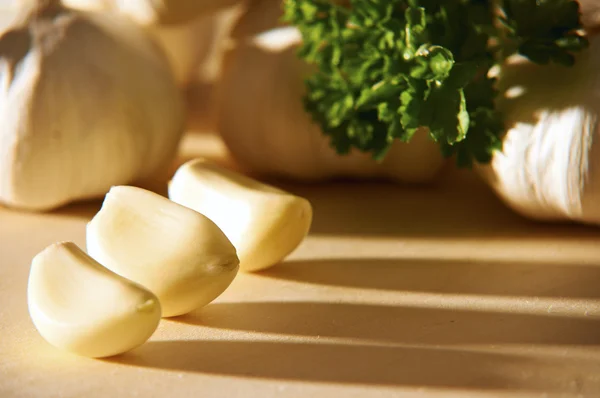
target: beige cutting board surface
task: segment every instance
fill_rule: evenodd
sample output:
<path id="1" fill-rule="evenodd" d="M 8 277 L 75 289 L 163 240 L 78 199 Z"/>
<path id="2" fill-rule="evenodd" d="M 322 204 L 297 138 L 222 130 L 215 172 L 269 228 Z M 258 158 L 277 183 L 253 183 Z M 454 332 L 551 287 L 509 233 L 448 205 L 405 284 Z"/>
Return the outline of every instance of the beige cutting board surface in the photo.
<path id="1" fill-rule="evenodd" d="M 600 396 L 600 229 L 563 225 L 542 225 L 525 221 L 504 208 L 486 188 L 461 175 L 449 175 L 439 187 L 412 189 L 383 184 L 282 185 L 312 200 L 315 216 L 311 235 L 288 260 L 271 270 L 257 274 L 241 274 L 216 302 L 188 316 L 163 321 L 153 338 L 141 347 L 116 359 L 98 360 L 82 358 L 56 350 L 40 338 L 29 319 L 26 302 L 26 285 L 31 257 L 53 241 L 71 240 L 83 246 L 85 224 L 99 207 L 99 202 L 77 205 L 49 214 L 29 214 L 0 208 L 0 397 L 264 397 L 507 397 Z M 214 155 L 221 150 L 218 143 L 191 136 L 185 141 L 183 159 L 200 152 Z"/>

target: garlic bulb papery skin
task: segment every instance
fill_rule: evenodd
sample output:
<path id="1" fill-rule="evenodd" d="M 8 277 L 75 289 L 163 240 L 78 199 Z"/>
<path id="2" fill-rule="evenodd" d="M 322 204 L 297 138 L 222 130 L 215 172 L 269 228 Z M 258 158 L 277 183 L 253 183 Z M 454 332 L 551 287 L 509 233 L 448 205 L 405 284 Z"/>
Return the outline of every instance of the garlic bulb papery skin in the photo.
<path id="1" fill-rule="evenodd" d="M 214 64 L 217 57 L 222 36 L 228 26 L 227 16 L 240 0 L 176 1 L 126 0 L 63 0 L 63 3 L 73 8 L 106 12 L 127 17 L 145 29 L 159 45 L 167 57 L 177 81 L 180 86 L 184 87 L 197 79 L 208 80 L 212 81 L 214 73 Z M 190 7 L 194 9 L 186 13 Z M 206 73 L 206 68 L 212 68 Z"/>
<path id="2" fill-rule="evenodd" d="M 235 24 L 231 29 L 230 36 L 234 39 L 241 39 L 254 36 L 270 30 L 288 25 L 283 19 L 283 0 L 246 0 L 242 8 Z"/>
<path id="3" fill-rule="evenodd" d="M 57 347 L 86 357 L 105 357 L 124 353 L 146 342 L 155 331 L 161 318 L 161 306 L 156 296 L 146 289 L 108 270 L 89 256 L 72 242 L 60 242 L 47 247 L 33 259 L 28 282 L 28 305 L 31 318 L 36 328 L 45 340 Z"/>
<path id="4" fill-rule="evenodd" d="M 241 7 L 231 7 L 226 9 L 219 10 L 213 13 L 204 13 L 193 20 L 179 25 L 149 25 L 145 27 L 163 49 L 167 56 L 173 71 L 179 84 L 185 87 L 194 82 L 213 83 L 220 72 L 223 46 L 231 26 L 241 11 Z"/>
<path id="5" fill-rule="evenodd" d="M 202 16 L 190 22 L 181 25 L 153 26 L 146 27 L 147 30 L 164 51 L 168 59 L 176 80 L 180 86 L 186 86 L 197 77 L 198 69 L 203 63 L 209 59 L 215 45 L 217 22 L 213 16 Z"/>
<path id="6" fill-rule="evenodd" d="M 294 27 L 280 27 L 253 37 L 241 38 L 225 53 L 223 70 L 219 83 L 217 128 L 235 159 L 246 170 L 261 174 L 272 174 L 302 180 L 321 180 L 336 177 L 356 177 L 360 178 L 383 177 L 405 182 L 427 182 L 435 178 L 445 162 L 438 145 L 431 140 L 425 132 L 417 133 L 410 143 L 395 143 L 383 162 L 379 163 L 373 160 L 370 155 L 354 151 L 348 155 L 339 155 L 329 146 L 329 138 L 324 135 L 303 107 L 304 79 L 310 68 L 296 56 L 296 51 L 301 38 L 299 33 Z"/>
<path id="7" fill-rule="evenodd" d="M 581 15 L 581 20 L 584 27 L 588 32 L 596 32 L 596 33 L 600 31 L 600 1 L 596 0 L 578 0 L 580 5 Z"/>
<path id="8" fill-rule="evenodd" d="M 181 25 L 194 20 L 200 16 L 205 16 L 230 7 L 242 2 L 242 0 L 62 0 L 63 4 L 69 7 L 88 10 L 111 10 L 127 16 L 141 25 L 147 26 L 166 25 Z"/>
<path id="9" fill-rule="evenodd" d="M 0 32 L 4 31 L 7 27 L 12 25 L 20 16 L 18 11 L 20 7 L 16 2 L 16 0 L 4 1 L 0 0 Z"/>
<path id="10" fill-rule="evenodd" d="M 489 184 L 508 205 L 522 215 L 539 220 L 570 220 L 594 224 L 600 224 L 600 140 L 598 127 L 600 112 L 600 37 L 590 37 L 590 48 L 578 57 L 575 65 L 569 68 L 557 66 L 539 66 L 520 60 L 515 60 L 503 68 L 501 79 L 506 94 L 498 106 L 505 114 L 509 127 L 503 140 L 504 146 L 502 152 L 497 152 L 489 165 L 480 168 L 481 173 Z"/>
<path id="11" fill-rule="evenodd" d="M 167 61 L 154 42 L 136 25 L 124 18 L 64 8 L 51 0 L 44 8 L 37 8 L 6 29 L 0 37 L 0 185 L 0 202 L 10 206 L 33 210 L 48 210 L 76 200 L 103 196 L 111 186 L 153 179 L 168 167 L 175 154 L 185 122 L 184 103 Z"/>
<path id="12" fill-rule="evenodd" d="M 145 25 L 161 25 L 180 24 L 189 22 L 202 15 L 208 15 L 220 10 L 230 7 L 242 1 L 240 0 L 103 0 L 112 2 L 120 12 L 128 15 L 139 23 Z"/>

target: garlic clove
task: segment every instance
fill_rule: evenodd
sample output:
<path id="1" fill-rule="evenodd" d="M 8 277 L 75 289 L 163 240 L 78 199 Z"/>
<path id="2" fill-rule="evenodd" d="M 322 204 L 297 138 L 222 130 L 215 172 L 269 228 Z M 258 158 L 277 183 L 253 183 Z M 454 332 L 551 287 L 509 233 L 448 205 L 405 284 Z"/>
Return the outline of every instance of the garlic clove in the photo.
<path id="1" fill-rule="evenodd" d="M 178 169 L 169 185 L 169 197 L 175 202 L 191 208 L 207 216 L 219 226 L 235 246 L 240 260 L 240 268 L 244 271 L 255 271 L 267 268 L 277 263 L 293 251 L 302 241 L 308 233 L 312 219 L 312 208 L 308 200 L 259 182 L 216 165 L 203 159 L 197 159 L 188 162 Z"/>
<path id="2" fill-rule="evenodd" d="M 90 257 L 72 242 L 64 242 L 51 245 L 36 256 L 32 262 L 27 291 L 29 312 L 35 326 L 45 340 L 57 347 L 83 356 L 94 357 L 106 357 L 126 352 L 144 343 L 155 332 L 161 317 L 161 307 L 156 296 L 144 288 L 110 271 Z"/>
<path id="3" fill-rule="evenodd" d="M 237 274 L 239 261 L 234 247 L 221 230 L 207 217 L 157 194 L 140 188 L 125 186 L 115 186 L 108 192 L 101 209 L 87 226 L 87 246 L 89 254 L 112 271 L 144 286 L 156 294 L 161 303 L 164 317 L 181 315 L 208 304 L 225 291 Z"/>

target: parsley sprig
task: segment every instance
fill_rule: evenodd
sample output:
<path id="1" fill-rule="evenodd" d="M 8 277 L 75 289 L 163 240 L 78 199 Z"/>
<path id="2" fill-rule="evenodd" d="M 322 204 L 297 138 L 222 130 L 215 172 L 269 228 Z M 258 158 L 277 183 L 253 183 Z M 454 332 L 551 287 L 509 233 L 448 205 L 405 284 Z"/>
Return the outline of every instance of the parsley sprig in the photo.
<path id="1" fill-rule="evenodd" d="M 588 42 L 580 32 L 581 27 L 578 2 L 571 0 L 340 0 L 285 0 L 284 5 L 284 18 L 299 28 L 303 37 L 299 56 L 319 69 L 306 80 L 305 107 L 330 139 L 333 147 L 341 154 L 347 153 L 353 148 L 372 153 L 375 159 L 383 159 L 394 140 L 409 141 L 418 129 L 425 127 L 447 157 L 455 155 L 460 166 L 471 166 L 474 161 L 488 163 L 494 151 L 500 149 L 504 125 L 502 115 L 495 109 L 496 82 L 488 73 L 491 67 L 513 54 L 518 53 L 539 64 L 555 63 L 573 65 L 574 53 L 587 47 Z"/>

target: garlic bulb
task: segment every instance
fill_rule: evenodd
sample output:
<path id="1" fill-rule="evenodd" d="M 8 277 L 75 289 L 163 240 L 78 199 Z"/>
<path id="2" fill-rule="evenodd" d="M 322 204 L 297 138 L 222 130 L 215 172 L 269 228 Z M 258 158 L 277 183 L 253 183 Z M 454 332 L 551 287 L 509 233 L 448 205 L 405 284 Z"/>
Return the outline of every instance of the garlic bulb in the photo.
<path id="1" fill-rule="evenodd" d="M 129 17 L 138 23 L 145 26 L 166 25 L 180 25 L 194 20 L 200 16 L 205 16 L 232 6 L 242 1 L 240 0 L 63 0 L 64 4 L 70 7 L 81 9 L 96 10 L 104 9 L 113 10 Z"/>
<path id="2" fill-rule="evenodd" d="M 232 6 L 242 0 L 159 0 L 63 0 L 64 4 L 76 9 L 102 11 L 125 16 L 131 19 L 148 31 L 166 54 L 177 81 L 181 86 L 185 86 L 196 79 L 212 80 L 220 48 L 219 44 L 237 10 Z"/>
<path id="3" fill-rule="evenodd" d="M 581 9 L 581 15 L 582 23 L 585 29 L 589 32 L 598 32 L 600 29 L 600 2 L 597 0 L 579 0 L 580 5 Z"/>
<path id="4" fill-rule="evenodd" d="M 219 87 L 218 130 L 235 158 L 245 169 L 264 174 L 276 174 L 303 180 L 317 180 L 340 176 L 361 177 L 387 177 L 398 181 L 421 182 L 432 180 L 444 164 L 444 160 L 437 145 L 424 133 L 417 133 L 410 144 L 396 142 L 382 163 L 375 162 L 370 155 L 356 152 L 341 157 L 329 145 L 329 139 L 323 135 L 319 127 L 311 121 L 311 117 L 303 108 L 302 99 L 304 88 L 303 78 L 309 69 L 295 54 L 300 38 L 298 31 L 290 27 L 280 27 L 253 37 L 239 37 L 233 48 L 227 50 L 224 57 L 224 66 Z M 239 24 L 252 25 L 242 19 Z"/>
<path id="5" fill-rule="evenodd" d="M 153 26 L 146 27 L 147 30 L 161 47 L 167 56 L 169 63 L 177 81 L 180 85 L 184 86 L 196 79 L 201 72 L 199 69 L 206 63 L 210 62 L 212 54 L 215 50 L 217 36 L 217 32 L 219 28 L 218 21 L 213 15 L 201 16 L 190 22 L 181 25 Z"/>
<path id="6" fill-rule="evenodd" d="M 130 15 L 133 19 L 144 25 L 169 24 L 179 24 L 191 21 L 201 15 L 207 15 L 214 12 L 234 5 L 241 0 L 104 0 L 111 1 L 122 13 Z"/>
<path id="7" fill-rule="evenodd" d="M 141 25 L 178 25 L 192 21 L 200 16 L 212 14 L 216 11 L 224 9 L 239 3 L 242 0 L 63 0 L 63 4 L 67 6 L 80 9 L 95 10 L 113 10 L 129 17 Z"/>
<path id="8" fill-rule="evenodd" d="M 183 101 L 165 58 L 143 31 L 126 19 L 64 8 L 55 0 L 38 0 L 38 5 L 5 30 L 0 39 L 0 187 L 0 202 L 11 206 L 35 210 L 51 209 L 75 200 L 101 196 L 112 186 L 148 179 L 167 167 L 175 154 L 184 123 Z"/>
<path id="9" fill-rule="evenodd" d="M 521 214 L 538 220 L 571 220 L 596 224 L 600 224 L 600 140 L 598 127 L 600 112 L 600 37 L 590 37 L 590 49 L 579 57 L 574 67 L 538 66 L 522 61 L 516 61 L 506 66 L 501 80 L 505 86 L 506 96 L 499 105 L 504 112 L 511 126 L 506 133 L 503 151 L 496 153 L 490 165 L 480 168 L 484 178 L 507 204 Z"/>
<path id="10" fill-rule="evenodd" d="M 240 14 L 235 24 L 232 28 L 230 34 L 232 38 L 237 39 L 254 36 L 273 29 L 286 26 L 286 22 L 282 20 L 283 0 L 246 0 L 245 6 L 240 10 Z"/>
<path id="11" fill-rule="evenodd" d="M 231 27 L 241 10 L 237 6 L 208 14 L 203 14 L 191 21 L 178 25 L 150 25 L 146 27 L 149 32 L 161 46 L 166 53 L 177 80 L 182 85 L 186 86 L 193 82 L 213 82 L 220 73 L 223 45 Z"/>

